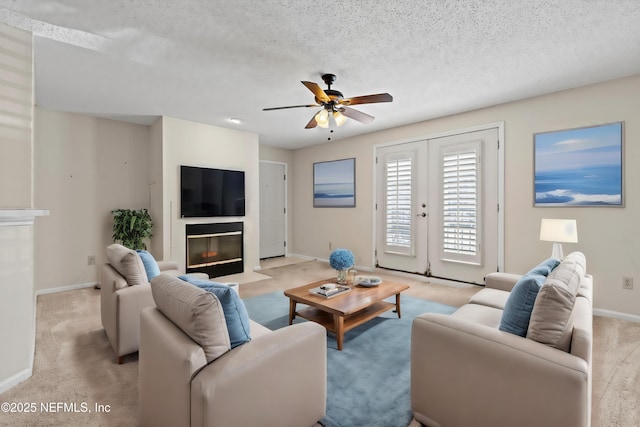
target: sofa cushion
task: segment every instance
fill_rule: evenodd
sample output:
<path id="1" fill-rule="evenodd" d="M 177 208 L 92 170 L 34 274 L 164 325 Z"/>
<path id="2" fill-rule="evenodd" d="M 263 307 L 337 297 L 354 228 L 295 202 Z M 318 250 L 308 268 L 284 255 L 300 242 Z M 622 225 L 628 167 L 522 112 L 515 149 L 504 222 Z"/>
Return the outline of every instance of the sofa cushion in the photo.
<path id="1" fill-rule="evenodd" d="M 136 250 L 141 259 L 147 275 L 149 281 L 159 275 L 161 271 L 159 266 L 152 254 L 145 250 Z"/>
<path id="2" fill-rule="evenodd" d="M 162 313 L 195 342 L 203 348 L 207 362 L 211 362 L 230 350 L 230 342 L 223 309 L 218 299 L 211 293 L 169 275 L 161 274 L 152 280 L 151 285 L 152 294 L 157 307 Z"/>
<path id="3" fill-rule="evenodd" d="M 476 304 L 465 304 L 450 315 L 452 316 L 473 323 L 487 326 L 493 329 L 497 329 L 499 326 L 502 314 L 502 310 L 492 307 Z"/>
<path id="4" fill-rule="evenodd" d="M 503 310 L 510 295 L 510 292 L 498 289 L 488 288 L 484 288 L 478 292 L 473 295 L 470 299 L 468 303 L 473 304 L 477 304 L 497 308 Z"/>
<path id="5" fill-rule="evenodd" d="M 528 328 L 533 307 L 537 296 L 541 287 L 545 281 L 545 276 L 538 274 L 527 274 L 518 280 L 506 301 L 499 328 L 500 330 L 524 337 L 527 335 Z"/>
<path id="6" fill-rule="evenodd" d="M 575 253 L 570 256 L 566 257 L 562 262 L 549 276 L 538 293 L 532 312 L 527 334 L 527 338 L 534 340 L 564 351 L 569 351 L 570 347 L 572 330 L 572 313 L 577 292 L 585 272 L 585 257 L 580 253 Z"/>
<path id="7" fill-rule="evenodd" d="M 259 324 L 256 322 L 250 319 L 249 324 L 250 322 L 251 337 L 254 339 L 268 334 L 272 332 L 271 330 L 264 326 Z"/>
<path id="8" fill-rule="evenodd" d="M 194 279 L 190 277 L 181 276 L 180 278 L 198 287 L 214 294 L 222 304 L 232 349 L 251 340 L 251 331 L 249 317 L 244 303 L 232 288 L 224 284 L 211 281 Z"/>
<path id="9" fill-rule="evenodd" d="M 525 274 L 526 275 L 534 274 L 541 275 L 546 277 L 559 265 L 561 261 L 556 258 L 550 258 L 542 262 Z"/>
<path id="10" fill-rule="evenodd" d="M 145 269 L 141 259 L 137 252 L 119 244 L 112 244 L 107 247 L 106 254 L 110 265 L 121 275 L 122 275 L 130 286 L 135 285 L 141 285 L 149 283 Z"/>
<path id="11" fill-rule="evenodd" d="M 586 273 L 586 259 L 585 255 L 581 252 L 576 251 L 571 253 L 564 258 L 564 261 L 568 262 L 575 263 L 575 267 L 577 270 L 581 279 Z"/>

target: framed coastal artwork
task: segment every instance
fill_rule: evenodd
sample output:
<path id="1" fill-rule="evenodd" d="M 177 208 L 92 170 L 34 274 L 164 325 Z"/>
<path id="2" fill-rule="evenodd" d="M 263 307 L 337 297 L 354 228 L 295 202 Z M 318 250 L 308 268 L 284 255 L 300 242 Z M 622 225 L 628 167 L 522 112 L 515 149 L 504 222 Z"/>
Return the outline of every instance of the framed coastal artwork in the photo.
<path id="1" fill-rule="evenodd" d="M 540 207 L 569 206 L 596 206 L 623 207 L 623 141 L 624 121 L 602 125 L 534 134 L 534 206 Z"/>
<path id="2" fill-rule="evenodd" d="M 355 207 L 355 158 L 346 159 L 314 163 L 313 168 L 313 207 Z"/>

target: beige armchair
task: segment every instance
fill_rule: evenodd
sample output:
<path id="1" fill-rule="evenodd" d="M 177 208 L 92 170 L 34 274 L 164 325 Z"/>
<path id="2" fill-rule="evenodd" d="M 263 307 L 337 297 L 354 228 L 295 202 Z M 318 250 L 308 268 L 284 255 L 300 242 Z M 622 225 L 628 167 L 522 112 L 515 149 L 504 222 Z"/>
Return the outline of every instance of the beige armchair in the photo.
<path id="1" fill-rule="evenodd" d="M 152 280 L 151 287 L 157 306 L 143 309 L 141 316 L 139 363 L 139 401 L 142 426 L 162 427 L 211 426 L 263 426 L 296 427 L 312 426 L 324 416 L 326 407 L 326 332 L 321 326 L 312 322 L 297 324 L 273 331 L 247 319 L 250 326 L 251 340 L 232 349 L 229 345 L 229 335 L 220 301 L 206 290 L 161 274 Z"/>
<path id="2" fill-rule="evenodd" d="M 144 307 L 155 306 L 144 266 L 137 252 L 118 244 L 111 244 L 106 250 L 108 262 L 102 265 L 100 269 L 101 307 L 101 316 L 102 324 L 111 345 L 116 355 L 118 363 L 122 363 L 124 356 L 138 351 L 139 341 L 139 314 Z M 175 276 L 181 275 L 176 261 L 159 261 L 158 266 L 162 272 Z"/>

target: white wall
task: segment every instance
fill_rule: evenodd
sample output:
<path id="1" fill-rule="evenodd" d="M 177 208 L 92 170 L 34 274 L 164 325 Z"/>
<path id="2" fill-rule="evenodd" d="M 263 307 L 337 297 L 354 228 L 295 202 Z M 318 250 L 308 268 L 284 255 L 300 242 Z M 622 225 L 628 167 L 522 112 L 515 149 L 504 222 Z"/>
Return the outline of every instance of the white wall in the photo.
<path id="1" fill-rule="evenodd" d="M 106 261 L 105 247 L 112 243 L 112 210 L 120 208 L 149 208 L 149 127 L 77 114 L 52 111 L 37 107 L 35 114 L 34 148 L 35 168 L 35 206 L 48 207 L 51 216 L 39 219 L 36 228 L 36 288 L 40 291 L 93 283 L 97 282 L 98 266 Z M 89 266 L 86 259 L 91 255 L 96 255 L 96 265 Z"/>
<path id="2" fill-rule="evenodd" d="M 149 159 L 150 207 L 150 214 L 154 224 L 152 232 L 151 246 L 149 250 L 158 259 L 164 259 L 164 249 L 163 247 L 164 237 L 169 235 L 170 230 L 168 222 L 165 227 L 162 215 L 164 202 L 163 193 L 164 178 L 163 175 L 163 150 L 162 119 L 157 119 L 150 127 L 149 154 Z"/>
<path id="3" fill-rule="evenodd" d="M 324 259 L 328 259 L 332 250 L 338 248 L 349 248 L 354 254 L 357 267 L 373 267 L 372 259 L 373 249 L 372 242 L 373 188 L 373 154 L 372 141 L 379 139 L 384 142 L 385 135 L 370 134 L 365 136 L 342 141 L 331 142 L 293 151 L 295 170 L 291 175 L 293 183 L 293 192 L 291 196 L 293 203 L 293 238 L 291 251 L 297 254 Z M 313 208 L 313 163 L 356 157 L 356 208 Z M 349 125 L 361 126 L 357 122 Z"/>
<path id="4" fill-rule="evenodd" d="M 153 216 L 161 216 L 164 230 L 163 249 L 164 259 L 171 259 L 177 261 L 183 270 L 185 267 L 185 224 L 224 222 L 244 222 L 244 267 L 246 272 L 259 268 L 259 148 L 257 134 L 166 117 L 162 117 L 163 192 L 162 213 L 153 212 Z M 244 217 L 199 218 L 180 219 L 180 165 L 186 165 L 239 170 L 245 171 L 246 204 Z"/>
<path id="5" fill-rule="evenodd" d="M 33 177 L 32 158 L 33 79 L 32 40 L 31 33 L 0 24 L 0 176 L 0 208 L 28 208 L 32 206 L 32 182 Z"/>
<path id="6" fill-rule="evenodd" d="M 29 225 L 21 226 L 3 226 L 0 219 L 0 338 L 3 348 L 0 354 L 0 393 L 31 376 L 34 356 L 35 340 L 35 298 L 33 282 L 33 226 Z"/>
<path id="7" fill-rule="evenodd" d="M 150 249 L 158 259 L 173 259 L 184 265 L 184 236 L 173 235 L 173 248 L 171 244 L 172 233 L 182 233 L 187 220 L 178 219 L 179 197 L 179 164 L 187 164 L 247 170 L 247 217 L 238 220 L 245 222 L 245 241 L 246 269 L 252 269 L 259 265 L 258 193 L 258 135 L 168 118 L 159 119 L 152 127 L 70 113 L 53 111 L 37 107 L 34 124 L 35 190 L 36 206 L 46 206 L 50 211 L 49 217 L 39 219 L 36 229 L 36 262 L 35 281 L 37 291 L 42 292 L 95 284 L 98 280 L 98 266 L 106 261 L 105 248 L 112 243 L 112 210 L 120 208 L 149 208 L 154 222 Z M 96 266 L 89 266 L 86 259 L 91 255 L 96 255 Z M 173 221 L 169 221 L 171 205 L 177 210 Z"/>
<path id="8" fill-rule="evenodd" d="M 373 222 L 373 147 L 378 144 L 423 137 L 447 131 L 503 121 L 505 125 L 505 267 L 509 272 L 523 272 L 551 253 L 551 244 L 539 241 L 539 227 L 541 218 L 575 218 L 578 222 L 579 244 L 564 244 L 565 251 L 582 250 L 587 256 L 588 270 L 594 277 L 594 304 L 596 308 L 640 316 L 640 221 L 640 200 L 639 195 L 640 169 L 636 168 L 640 154 L 640 115 L 640 75 L 478 110 L 297 150 L 293 153 L 293 229 L 305 231 L 293 233 L 292 252 L 326 259 L 330 253 L 329 244 L 352 248 L 357 264 L 370 267 L 374 248 L 372 238 Z M 533 208 L 533 133 L 601 124 L 625 120 L 625 207 Z M 356 180 L 357 206 L 353 209 L 312 208 L 312 168 L 314 162 L 338 159 L 356 157 Z M 622 289 L 622 276 L 633 277 L 637 288 L 632 291 Z"/>
<path id="9" fill-rule="evenodd" d="M 8 208 L 28 209 L 33 207 L 33 158 L 32 135 L 33 101 L 33 65 L 32 34 L 0 24 L 0 97 L 2 101 L 0 112 L 0 210 L 0 297 L 0 389 L 0 393 L 32 375 L 35 341 L 35 296 L 33 275 L 34 263 L 34 228 L 31 224 L 19 225 L 6 216 Z"/>

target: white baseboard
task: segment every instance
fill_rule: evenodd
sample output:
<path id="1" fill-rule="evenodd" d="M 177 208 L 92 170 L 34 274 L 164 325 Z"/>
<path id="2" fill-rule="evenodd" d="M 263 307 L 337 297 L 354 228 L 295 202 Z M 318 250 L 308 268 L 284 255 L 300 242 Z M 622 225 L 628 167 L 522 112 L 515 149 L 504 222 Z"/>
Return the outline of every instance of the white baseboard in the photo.
<path id="1" fill-rule="evenodd" d="M 0 394 L 1 394 L 22 382 L 26 380 L 32 376 L 32 369 L 30 368 L 22 371 L 0 382 Z"/>
<path id="2" fill-rule="evenodd" d="M 92 282 L 88 283 L 85 283 L 54 288 L 44 289 L 36 291 L 36 295 L 41 295 L 54 293 L 66 291 L 79 289 L 93 287 L 98 284 L 96 282 Z"/>
<path id="3" fill-rule="evenodd" d="M 594 309 L 593 314 L 598 316 L 614 318 L 640 323 L 640 316 L 610 310 L 602 309 Z"/>
<path id="4" fill-rule="evenodd" d="M 319 259 L 318 258 L 300 254 L 292 253 L 287 252 L 285 255 L 287 257 L 292 257 L 304 259 L 309 260 L 318 260 L 323 261 Z"/>
<path id="5" fill-rule="evenodd" d="M 320 258 L 312 257 L 307 256 L 298 254 L 288 254 L 288 256 L 304 259 L 310 260 L 314 260 L 322 262 L 329 263 L 329 260 Z M 353 269 L 363 271 L 370 272 L 374 272 L 376 268 L 365 267 L 356 265 Z"/>

